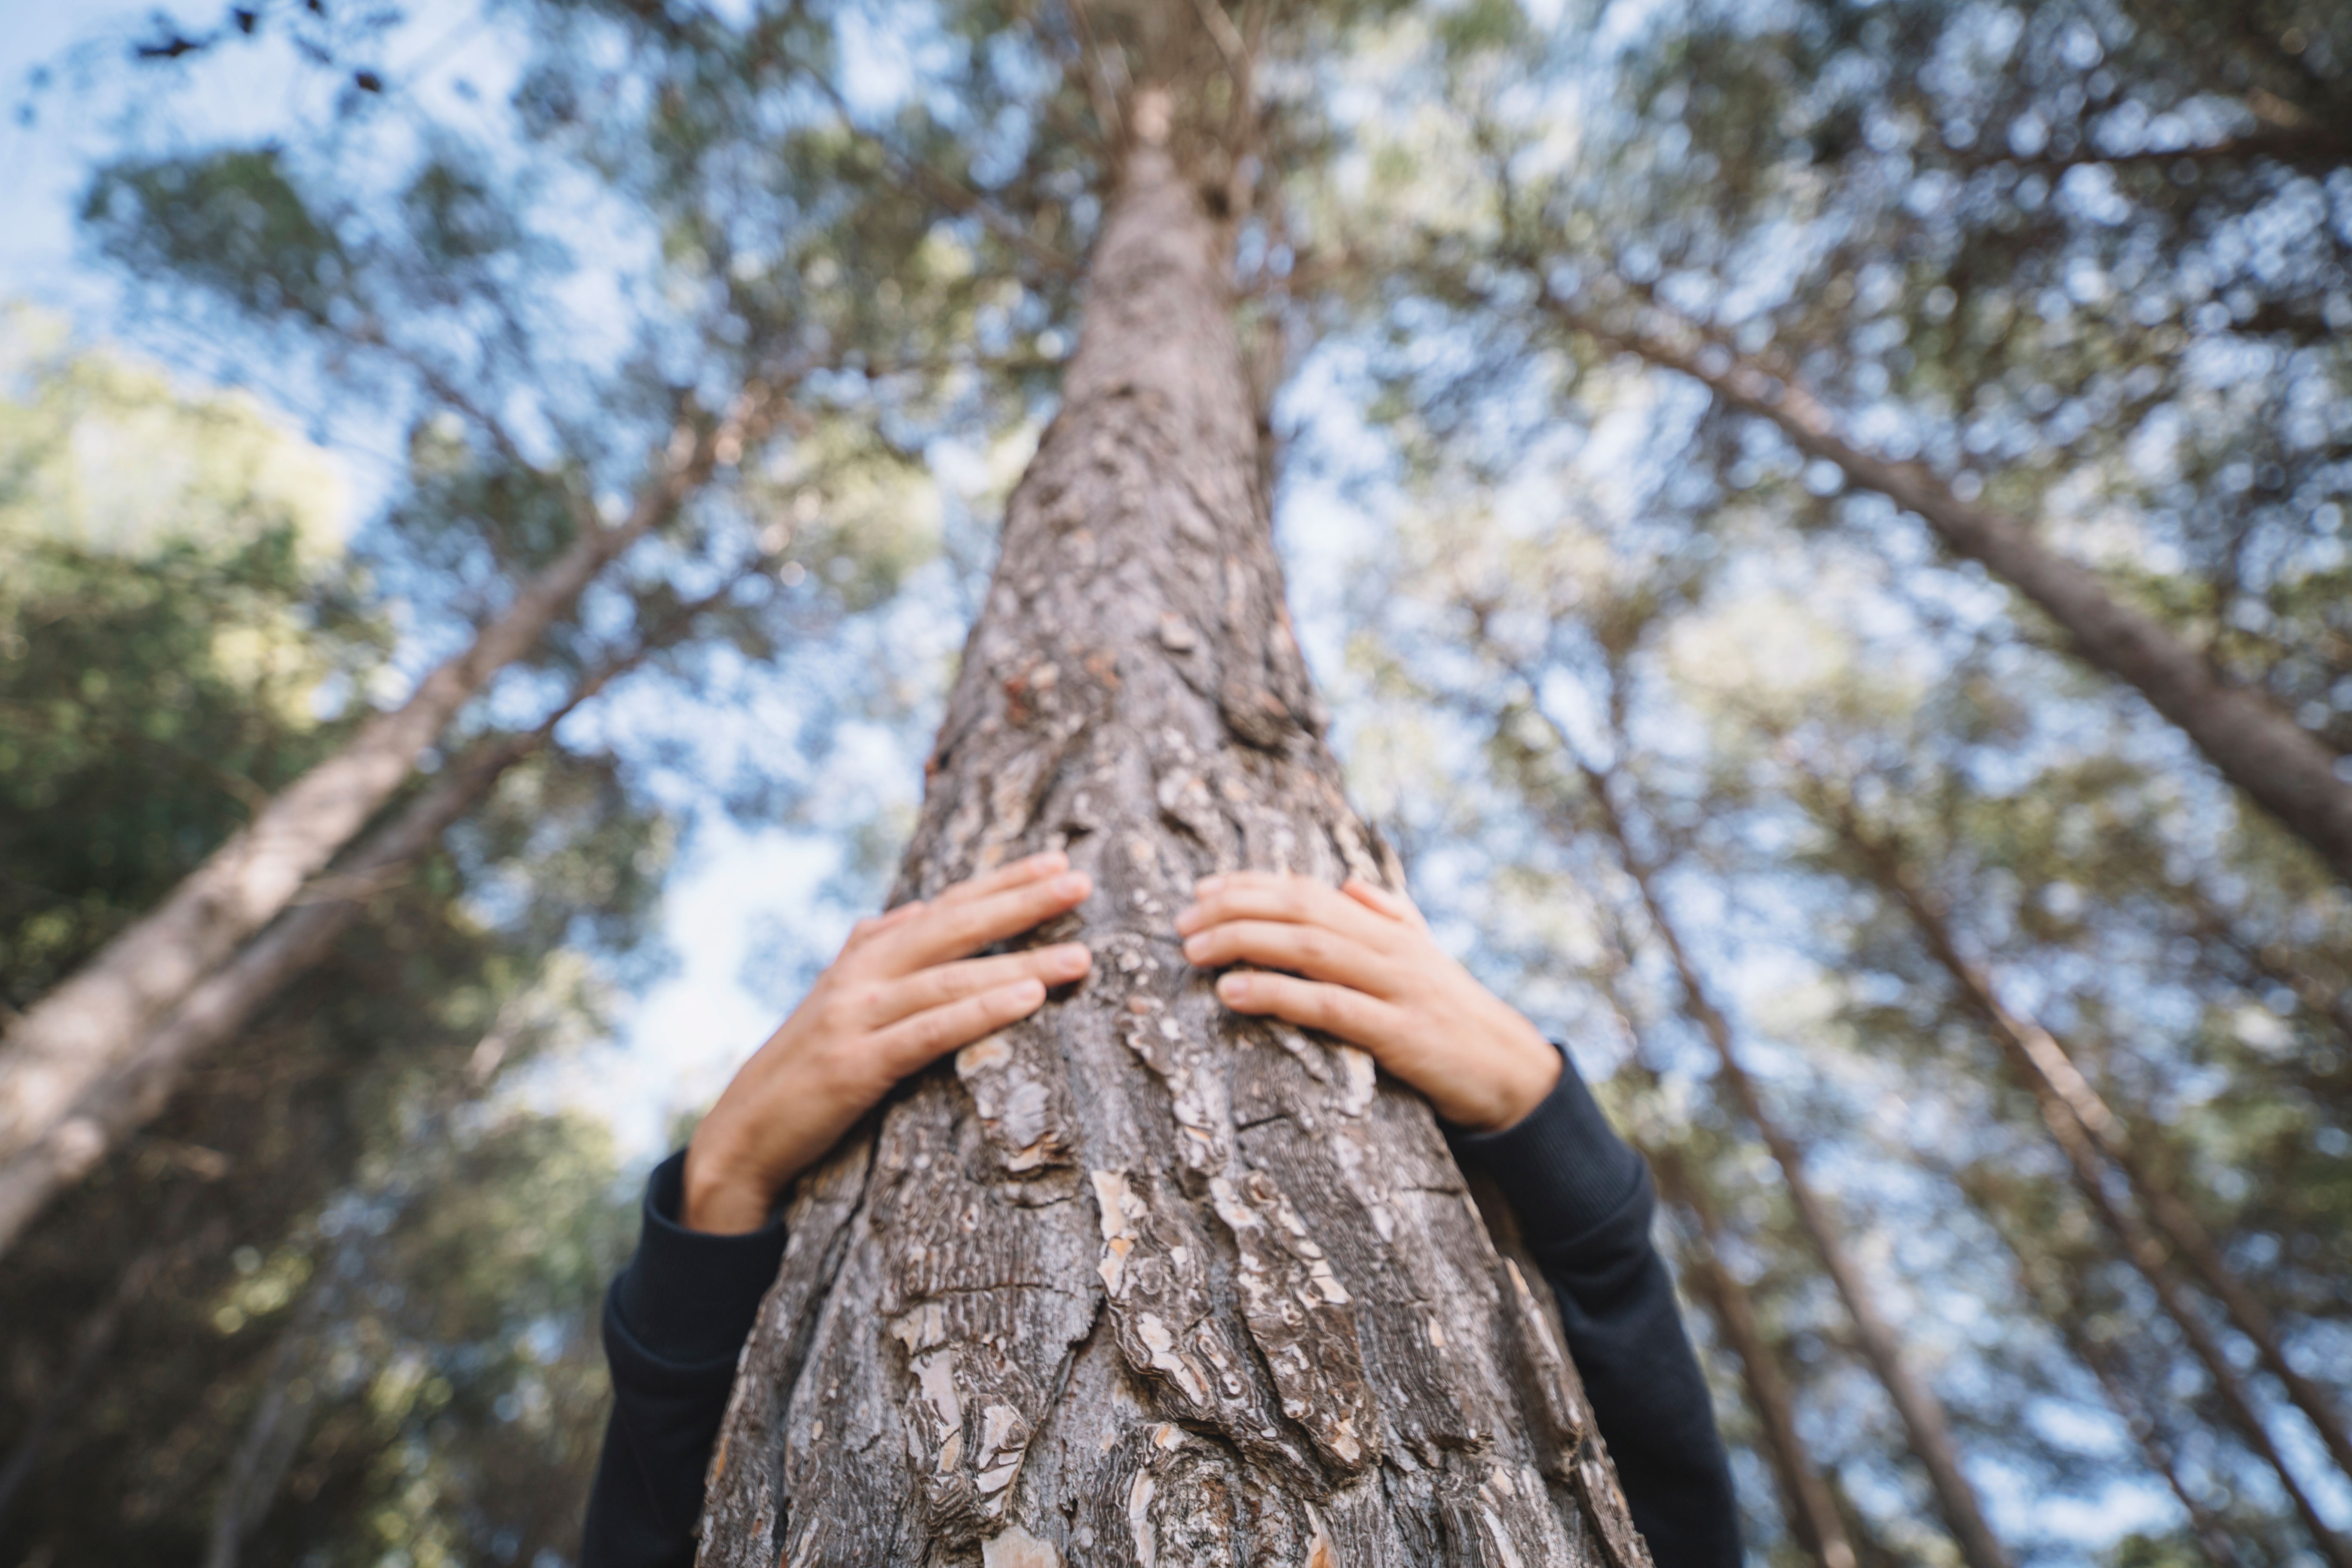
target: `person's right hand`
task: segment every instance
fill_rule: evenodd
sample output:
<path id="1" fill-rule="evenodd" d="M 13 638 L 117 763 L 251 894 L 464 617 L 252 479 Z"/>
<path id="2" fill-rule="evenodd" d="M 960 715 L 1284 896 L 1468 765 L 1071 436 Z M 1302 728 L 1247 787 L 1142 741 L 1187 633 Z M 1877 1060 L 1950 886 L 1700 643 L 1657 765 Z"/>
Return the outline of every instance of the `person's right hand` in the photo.
<path id="1" fill-rule="evenodd" d="M 1088 948 L 1076 942 L 977 960 L 967 955 L 1073 909 L 1091 894 L 1091 881 L 1055 851 L 1032 857 L 857 924 L 843 950 L 778 1031 L 743 1066 L 692 1136 L 684 1163 L 683 1223 L 692 1230 L 741 1234 L 764 1225 L 778 1195 L 902 1079 L 948 1053 L 1035 1012 L 1050 987 L 1076 981 L 1092 966 Z"/>

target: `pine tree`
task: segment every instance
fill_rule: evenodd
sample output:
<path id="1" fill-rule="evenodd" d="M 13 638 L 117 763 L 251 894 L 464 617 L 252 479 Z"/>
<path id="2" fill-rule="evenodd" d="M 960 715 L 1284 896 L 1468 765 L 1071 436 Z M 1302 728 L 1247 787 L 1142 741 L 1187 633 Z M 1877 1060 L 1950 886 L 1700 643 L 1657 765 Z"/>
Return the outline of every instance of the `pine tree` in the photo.
<path id="1" fill-rule="evenodd" d="M 1398 864 L 1347 805 L 1320 735 L 1325 719 L 1290 632 L 1268 527 L 1265 458 L 1228 284 L 1230 153 L 1201 84 L 1244 89 L 1247 43 L 1223 17 L 1161 5 L 1119 18 L 1135 88 L 1098 100 L 1119 150 L 1062 406 L 1009 508 L 1001 560 L 950 698 L 899 891 L 918 896 L 1028 849 L 1064 847 L 1101 889 L 1067 931 L 1094 946 L 1098 978 L 1024 1025 L 967 1047 L 800 1186 L 784 1267 L 749 1343 L 712 1474 L 701 1561 L 713 1565 L 905 1561 L 1390 1563 L 1457 1560 L 1633 1564 L 1645 1560 L 1549 1318 L 1483 1230 L 1423 1102 L 1377 1078 L 1363 1052 L 1228 1016 L 1171 949 L 1168 926 L 1199 875 L 1247 866 L 1397 885 Z"/>

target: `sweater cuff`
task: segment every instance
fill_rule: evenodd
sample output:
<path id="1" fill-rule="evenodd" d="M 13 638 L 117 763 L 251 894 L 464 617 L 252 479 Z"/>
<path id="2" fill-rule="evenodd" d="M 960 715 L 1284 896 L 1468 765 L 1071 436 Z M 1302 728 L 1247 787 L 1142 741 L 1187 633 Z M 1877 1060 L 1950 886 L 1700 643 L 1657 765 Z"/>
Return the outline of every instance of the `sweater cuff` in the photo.
<path id="1" fill-rule="evenodd" d="M 777 1276 L 785 1248 L 785 1228 L 781 1217 L 749 1234 L 721 1235 L 689 1230 L 681 1223 L 683 1150 L 657 1164 L 647 1180 L 640 1242 L 635 1258 L 615 1282 L 613 1303 L 622 1325 L 646 1352 L 673 1365 L 690 1366 L 736 1358 L 747 1338 L 763 1296 Z"/>
<path id="2" fill-rule="evenodd" d="M 1641 1187 L 1645 1170 L 1641 1155 L 1615 1134 L 1566 1050 L 1555 1043 L 1562 1057 L 1562 1071 L 1551 1092 L 1520 1121 L 1500 1131 L 1480 1132 L 1447 1131 L 1458 1161 L 1485 1170 L 1503 1190 L 1519 1221 L 1523 1237 L 1531 1247 L 1564 1242 L 1585 1236 L 1621 1212 Z"/>

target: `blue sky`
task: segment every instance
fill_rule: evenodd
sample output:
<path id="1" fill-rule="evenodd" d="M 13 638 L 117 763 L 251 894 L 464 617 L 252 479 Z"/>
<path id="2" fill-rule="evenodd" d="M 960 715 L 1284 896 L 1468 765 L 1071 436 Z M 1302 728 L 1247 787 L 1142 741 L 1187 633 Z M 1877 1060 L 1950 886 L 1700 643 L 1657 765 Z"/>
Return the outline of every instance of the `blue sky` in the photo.
<path id="1" fill-rule="evenodd" d="M 633 1165 L 655 1159 L 679 1118 L 709 1102 L 736 1066 L 777 1024 L 787 992 L 767 977 L 776 971 L 802 972 L 830 954 L 855 912 L 822 903 L 819 891 L 839 868 L 839 846 L 824 833 L 738 824 L 706 801 L 687 801 L 694 823 L 664 897 L 655 939 L 673 955 L 668 973 L 618 1006 L 618 1034 L 535 1067 L 510 1089 L 534 1104 L 583 1106 L 610 1119 Z M 73 218 L 88 148 L 111 127 L 63 90 L 39 95 L 36 121 L 0 124 L 0 164 L 23 173 L 0 189 L 0 297 L 32 300 L 70 317 L 87 338 L 153 341 L 154 321 L 128 322 L 112 280 L 78 256 Z M 118 39 L 146 36 L 156 7 L 135 0 L 98 0 L 72 6 L 0 1 L 0 79 L 16 104 L 33 71 L 45 68 L 68 87 L 78 67 L 102 68 L 120 57 Z M 1365 535 L 1362 520 L 1333 489 L 1311 480 L 1292 486 L 1284 509 L 1285 543 L 1307 593 L 1293 595 L 1308 654 L 1327 683 L 1341 671 L 1343 627 L 1337 589 Z M 506 75 L 491 42 L 465 28 L 473 7 L 426 2 L 392 36 L 387 71 L 452 106 L 451 82 Z M 205 94 L 172 129 L 188 142 L 265 132 L 320 108 L 290 97 L 286 79 L 259 51 L 250 64 L 231 64 L 240 92 Z M 936 660 L 961 642 L 961 615 L 944 566 L 932 567 L 910 584 L 902 643 Z M 869 797 L 913 808 L 920 759 L 898 737 L 875 731 L 850 744 Z M 845 38 L 844 89 L 855 106 L 885 105 L 906 87 L 905 62 L 867 30 Z M 385 472 L 371 451 L 377 434 L 340 428 L 327 434 L 350 476 L 355 526 L 382 500 Z M 578 717 L 627 754 L 639 724 L 662 719 L 624 695 Z M 1336 417 L 1343 404 L 1328 386 L 1307 385 L 1300 397 Z M 400 661 L 414 672 L 438 655 L 419 646 Z M 211 7 L 179 7 L 190 23 L 209 22 Z"/>
<path id="2" fill-rule="evenodd" d="M 785 997 L 773 972 L 795 973 L 829 953 L 853 913 L 822 901 L 819 891 L 839 868 L 839 845 L 824 831 L 740 826 L 717 810 L 702 810 L 664 899 L 657 936 L 676 957 L 672 972 L 622 1005 L 616 1037 L 535 1068 L 516 1089 L 536 1102 L 585 1105 L 612 1119 L 633 1161 L 652 1159 L 678 1116 L 705 1103 L 776 1022 Z M 29 298 L 69 312 L 92 339 L 123 335 L 111 286 L 77 261 L 70 214 L 80 174 L 75 152 L 103 128 L 76 121 L 53 102 L 37 125 L 0 124 L 0 164 L 16 174 L 0 188 L 0 297 Z M 1360 695 L 1341 655 L 1349 616 L 1342 597 L 1376 529 L 1338 479 L 1295 468 L 1281 497 L 1278 521 L 1302 642 L 1341 716 L 1342 743 Z M 0 79 L 14 97 L 32 68 L 58 60 L 100 28 L 136 29 L 152 5 L 101 0 L 73 5 L 0 0 Z M 412 64 L 438 90 L 462 68 L 496 76 L 499 65 L 456 26 L 456 7 L 426 3 L 397 37 L 387 67 L 397 74 Z M 2011 1489 L 2000 1502 L 2061 1535 L 2106 1539 L 2163 1504 L 2146 1484 L 2129 1482 L 2095 1500 L 2024 1499 Z M 1313 426 L 1318 449 L 1346 463 L 1370 447 L 1352 441 L 1353 399 L 1332 363 L 1311 359 L 1286 398 L 1286 416 Z M 844 773 L 868 799 L 911 807 L 924 735 L 876 731 L 853 738 Z M 914 664 L 936 668 L 962 636 L 954 585 L 943 566 L 917 580 L 904 607 Z M 178 128 L 192 141 L 258 128 L 304 110 L 257 64 L 249 92 L 208 99 L 202 110 L 216 119 Z M 1759 942 L 1748 954 L 1714 931 L 1705 938 L 1730 991 L 1748 1000 L 1790 984 L 1790 952 Z M 845 84 L 854 102 L 881 105 L 894 94 L 898 58 L 873 34 L 849 38 Z M 665 718 L 625 700 L 580 718 L 626 748 Z M 1638 423 L 1603 429 L 1584 458 L 1590 470 L 1639 468 Z M 1438 902 L 1488 868 L 1475 850 L 1426 866 Z M 381 489 L 363 453 L 352 457 L 353 493 L 362 510 Z M 1520 499 L 1544 526 L 1557 522 L 1548 493 Z M 1442 928 L 1466 949 L 1471 928 L 1463 921 Z M 217 13 L 208 0 L 186 12 L 202 19 Z"/>

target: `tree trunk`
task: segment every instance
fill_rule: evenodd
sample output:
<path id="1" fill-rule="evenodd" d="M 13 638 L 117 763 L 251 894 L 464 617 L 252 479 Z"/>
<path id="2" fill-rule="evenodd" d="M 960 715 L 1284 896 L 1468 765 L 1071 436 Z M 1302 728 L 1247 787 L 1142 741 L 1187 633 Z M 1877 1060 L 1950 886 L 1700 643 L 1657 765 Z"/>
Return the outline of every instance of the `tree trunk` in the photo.
<path id="1" fill-rule="evenodd" d="M 2189 1518 L 2200 1545 L 2213 1568 L 2242 1568 L 2240 1558 L 2221 1521 L 2188 1485 L 2172 1447 L 2143 1399 L 2132 1391 L 2117 1366 L 2111 1348 L 2101 1342 L 2049 1275 L 2056 1271 L 2043 1259 L 2032 1257 L 1994 1203 L 1977 1192 L 1979 1209 L 2012 1255 L 2021 1292 L 2058 1331 L 2072 1354 L 2092 1372 L 2108 1405 L 2129 1432 L 2149 1467 L 2162 1477 Z"/>
<path id="2" fill-rule="evenodd" d="M 1753 1125 L 1782 1174 L 1797 1220 L 1812 1244 L 1854 1326 L 1856 1342 L 1897 1413 L 1915 1457 L 1927 1473 L 1939 1510 L 1969 1568 L 2009 1568 L 2008 1555 L 1984 1518 L 1972 1485 L 1965 1476 L 1941 1402 L 1910 1367 L 1897 1338 L 1878 1307 L 1874 1294 L 1845 1245 L 1842 1226 L 1810 1182 L 1800 1146 L 1779 1125 L 1739 1062 L 1728 1024 L 1714 1003 L 1655 890 L 1655 869 L 1636 848 L 1611 793 L 1611 775 L 1583 761 L 1564 728 L 1538 708 L 1536 713 L 1553 732 L 1566 758 L 1578 771 L 1641 902 L 1644 916 L 1675 971 L 1686 1013 L 1712 1046 L 1717 1060 L 1717 1080 L 1741 1116 Z"/>
<path id="3" fill-rule="evenodd" d="M 2023 521 L 1960 500 L 1946 481 L 1922 464 L 1874 458 L 1840 437 L 1829 412 L 1809 395 L 1716 344 L 1692 353 L 1647 334 L 1612 331 L 1546 295 L 1550 310 L 1571 329 L 1699 381 L 1727 406 L 1772 421 L 1799 450 L 1835 464 L 1853 486 L 1878 493 L 1921 518 L 1953 553 L 1979 562 L 2047 614 L 2087 662 L 2136 688 L 2158 712 L 2180 729 L 2221 774 L 2312 847 L 2340 879 L 2352 883 L 2352 782 L 2336 773 L 2340 758 L 2257 692 L 2232 680 L 2151 616 L 2117 599 L 2088 567 L 2050 550 Z"/>
<path id="4" fill-rule="evenodd" d="M 2247 1443 L 2271 1467 L 2321 1552 L 2338 1568 L 2352 1568 L 2352 1547 L 2326 1524 L 2284 1458 L 2211 1330 L 2184 1291 L 2162 1240 L 2109 1191 L 2101 1152 L 2117 1153 L 2130 1189 L 2147 1211 L 2170 1216 L 2202 1249 L 2189 1252 L 2193 1263 L 2230 1287 L 2217 1291 L 2234 1320 L 2243 1310 L 2254 1316 L 2238 1324 L 2315 1427 L 2331 1455 L 2338 1455 L 2342 1432 L 2324 1394 L 2287 1363 L 2268 1314 L 2230 1271 L 2204 1231 L 2175 1196 L 2160 1188 L 2123 1142 L 2111 1113 L 2047 1031 L 2006 1011 L 1981 973 L 1958 953 L 1947 927 L 1885 847 L 1869 839 L 1848 811 L 1840 820 L 1841 832 L 1906 908 L 1931 952 L 1954 977 L 1970 1006 L 1987 1019 L 2004 1054 L 2033 1095 L 2045 1125 L 2065 1156 L 2075 1185 L 2085 1202 L 2188 1342 Z"/>
<path id="5" fill-rule="evenodd" d="M 34 1140 L 0 1161 L 0 1258 L 50 1202 L 79 1181 L 124 1140 L 161 1114 L 197 1061 L 239 1030 L 291 981 L 325 959 L 385 880 L 430 850 L 446 830 L 478 805 L 504 773 L 544 747 L 562 720 L 656 650 L 667 646 L 700 614 L 723 600 L 742 579 L 740 574 L 710 595 L 676 608 L 635 651 L 603 666 L 580 681 L 560 707 L 532 731 L 483 741 L 442 772 L 425 790 L 367 837 L 346 859 L 259 935 L 196 985 L 123 1061 L 99 1076 Z"/>
<path id="6" fill-rule="evenodd" d="M 1987 973 L 1960 952 L 1948 921 L 1895 846 L 1869 834 L 1847 800 L 1838 803 L 1838 830 L 1882 889 L 1904 909 L 1930 954 L 1946 972 L 1969 1009 L 1981 1018 L 2014 1074 L 2034 1096 L 2044 1121 L 2084 1181 L 2103 1182 L 2102 1156 L 2122 1173 L 2141 1211 L 2208 1289 L 2313 1427 L 2340 1470 L 2352 1479 L 2352 1441 L 2329 1394 L 2291 1364 L 2271 1311 L 2230 1267 L 2210 1232 L 2131 1144 L 2119 1120 L 2074 1064 L 2064 1047 L 2033 1018 L 2014 1013 L 2000 999 Z"/>
<path id="7" fill-rule="evenodd" d="M 1856 1555 L 1832 1494 L 1797 1428 L 1793 1393 L 1759 1321 L 1745 1286 L 1723 1265 L 1721 1219 L 1696 1177 L 1687 1172 L 1677 1152 L 1646 1151 L 1663 1196 L 1686 1211 L 1699 1228 L 1700 1245 L 1685 1260 L 1685 1281 L 1702 1301 L 1740 1363 L 1743 1384 L 1761 1431 L 1790 1534 L 1805 1551 L 1827 1568 L 1856 1568 Z"/>
<path id="8" fill-rule="evenodd" d="M 1219 230 L 1153 131 L 1144 100 L 1093 265 L 1087 319 L 1057 416 L 1008 509 L 1001 561 L 952 692 L 899 894 L 913 897 L 1027 851 L 1059 846 L 1097 879 L 1096 897 L 1042 937 L 1086 939 L 1097 963 L 1082 988 L 910 1084 L 798 1189 L 784 1265 L 750 1339 L 712 1467 L 700 1561 L 712 1568 L 878 1564 L 1101 1565 L 1538 1563 L 1646 1563 L 1550 1317 L 1490 1241 L 1424 1101 L 1379 1077 L 1364 1052 L 1227 1014 L 1181 956 L 1171 924 L 1201 874 L 1251 866 L 1398 885 L 1395 859 L 1349 808 L 1319 733 L 1324 717 L 1287 626 Z"/>
<path id="9" fill-rule="evenodd" d="M 246 941 L 289 905 L 307 880 L 328 865 L 407 779 L 423 752 L 494 675 L 530 651 L 602 570 L 635 542 L 666 521 L 709 474 L 721 451 L 735 452 L 772 420 L 779 406 L 774 392 L 761 386 L 726 421 L 700 430 L 681 426 L 657 478 L 641 493 L 628 518 L 609 528 L 589 527 L 458 655 L 430 672 L 401 707 L 370 719 L 346 746 L 286 787 L 162 900 L 19 1016 L 0 1038 L 0 1162 L 13 1161 L 55 1132 L 92 1086 L 127 1063 L 156 1024 Z"/>
<path id="10" fill-rule="evenodd" d="M 96 1081 L 41 1135 L 0 1164 L 0 1258 L 49 1203 L 80 1180 L 127 1137 L 162 1113 L 196 1061 L 247 1024 L 284 986 L 324 958 L 360 916 L 381 880 L 431 847 L 448 826 L 472 808 L 505 769 L 537 749 L 536 734 L 504 738 L 468 756 L 365 841 L 331 879 L 340 891 L 295 907 L 203 982 L 125 1060 Z"/>
<path id="11" fill-rule="evenodd" d="M 1687 1214 L 1697 1229 L 1696 1245 L 1684 1250 L 1681 1283 L 1704 1304 L 1720 1336 L 1739 1361 L 1743 1385 L 1763 1441 L 1790 1537 L 1826 1568 L 1856 1568 L 1856 1553 L 1831 1489 L 1797 1428 L 1794 1394 L 1777 1354 L 1764 1334 L 1747 1289 L 1723 1262 L 1724 1226 L 1707 1190 L 1678 1148 L 1636 1140 L 1664 1198 Z M 1622 985 L 1622 966 L 1610 968 L 1602 989 L 1632 1048 L 1623 1068 L 1642 1090 L 1654 1096 L 1663 1087 Z M 1609 922 L 1613 945 L 1625 963 L 1632 957 L 1629 935 L 1612 910 Z"/>
<path id="12" fill-rule="evenodd" d="M 2008 1556 L 1984 1519 L 1972 1485 L 1961 1468 L 1942 1403 L 1911 1368 L 1862 1270 L 1847 1248 L 1841 1226 L 1810 1181 L 1800 1148 L 1769 1113 L 1732 1047 L 1727 1024 L 1708 998 L 1673 928 L 1667 924 L 1643 878 L 1643 898 L 1684 986 L 1686 1005 L 1717 1053 L 1719 1080 L 1740 1114 L 1756 1128 L 1782 1175 L 1799 1222 L 1816 1249 L 1854 1326 L 1856 1342 L 1895 1408 L 1916 1458 L 1926 1470 L 1946 1522 L 1970 1568 L 2007 1568 Z"/>

